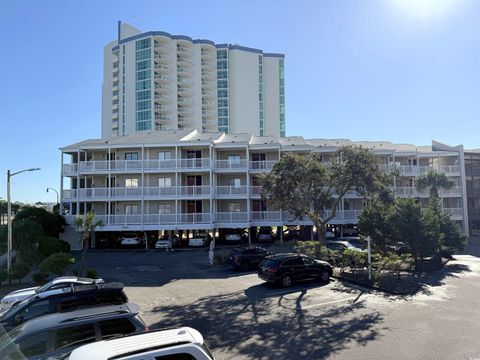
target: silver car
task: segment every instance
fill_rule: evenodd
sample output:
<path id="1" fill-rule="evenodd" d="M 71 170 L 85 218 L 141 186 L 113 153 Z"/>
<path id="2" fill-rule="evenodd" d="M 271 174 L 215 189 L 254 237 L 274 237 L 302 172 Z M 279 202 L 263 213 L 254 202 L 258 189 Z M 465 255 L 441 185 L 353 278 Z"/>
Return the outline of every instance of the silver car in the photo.
<path id="1" fill-rule="evenodd" d="M 33 295 L 45 292 L 50 290 L 61 289 L 69 287 L 73 285 L 82 285 L 96 283 L 104 283 L 103 279 L 96 279 L 80 277 L 70 276 L 66 276 L 60 277 L 54 279 L 40 287 L 34 287 L 17 290 L 10 293 L 1 299 L 0 304 L 0 311 L 4 312 L 10 308 L 17 303 Z"/>

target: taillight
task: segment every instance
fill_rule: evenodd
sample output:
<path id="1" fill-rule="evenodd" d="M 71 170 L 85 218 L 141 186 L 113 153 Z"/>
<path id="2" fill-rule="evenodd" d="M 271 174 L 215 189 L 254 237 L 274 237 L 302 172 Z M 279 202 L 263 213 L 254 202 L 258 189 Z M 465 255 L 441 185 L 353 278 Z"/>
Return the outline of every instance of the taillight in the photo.
<path id="1" fill-rule="evenodd" d="M 277 267 L 270 267 L 272 268 L 268 268 L 267 267 L 266 272 L 274 273 L 277 272 L 279 268 Z"/>
<path id="2" fill-rule="evenodd" d="M 150 330 L 148 326 L 145 327 L 145 332 L 149 332 Z"/>
<path id="3" fill-rule="evenodd" d="M 239 262 L 240 257 L 238 256 L 234 256 L 234 260 L 235 262 Z"/>

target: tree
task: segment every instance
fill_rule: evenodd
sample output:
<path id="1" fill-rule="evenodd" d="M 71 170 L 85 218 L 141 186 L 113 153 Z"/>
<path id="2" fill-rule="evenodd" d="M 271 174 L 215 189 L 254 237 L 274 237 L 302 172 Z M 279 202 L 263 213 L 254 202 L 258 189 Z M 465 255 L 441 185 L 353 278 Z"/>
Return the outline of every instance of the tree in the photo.
<path id="1" fill-rule="evenodd" d="M 84 264 L 87 251 L 88 250 L 90 234 L 98 227 L 103 226 L 103 221 L 95 219 L 95 214 L 93 211 L 89 211 L 88 213 L 83 216 L 76 216 L 74 219 L 74 224 L 82 230 L 80 241 L 82 244 L 82 254 L 80 267 L 79 274 L 81 276 L 84 268 Z"/>
<path id="2" fill-rule="evenodd" d="M 425 174 L 418 178 L 416 182 L 416 187 L 419 191 L 423 191 L 428 190 L 429 192 L 430 199 L 436 198 L 437 200 L 439 197 L 439 190 L 446 190 L 450 189 L 455 185 L 454 181 L 449 179 L 445 173 L 441 173 L 433 169 L 431 169 Z"/>
<path id="3" fill-rule="evenodd" d="M 392 221 L 394 210 L 393 201 L 386 202 L 378 200 L 373 200 L 366 205 L 359 218 L 358 227 L 361 234 L 371 237 L 374 248 L 386 256 L 388 242 L 394 239 L 394 230 L 392 225 Z"/>
<path id="4" fill-rule="evenodd" d="M 317 229 L 318 236 L 322 246 L 326 244 L 326 226 L 329 221 L 334 218 L 341 202 L 346 193 L 350 190 L 355 190 L 364 197 L 384 196 L 387 191 L 387 187 L 391 182 L 392 176 L 380 170 L 375 155 L 368 150 L 360 147 L 345 146 L 336 151 L 336 157 L 331 164 L 325 165 L 317 154 L 302 155 L 298 154 L 285 154 L 280 161 L 275 164 L 271 172 L 262 176 L 261 181 L 264 195 L 272 206 L 290 212 L 297 218 L 310 218 Z"/>
<path id="5" fill-rule="evenodd" d="M 433 254 L 435 249 L 436 240 L 429 226 L 430 222 L 427 215 L 424 214 L 419 204 L 413 199 L 399 198 L 396 202 L 393 216 L 391 217 L 392 221 L 393 229 L 396 239 L 406 242 L 410 248 L 415 261 L 420 257 L 421 258 Z"/>
<path id="6" fill-rule="evenodd" d="M 45 273 L 54 273 L 58 276 L 64 275 L 67 266 L 74 264 L 75 260 L 73 256 L 69 254 L 65 253 L 57 253 L 51 255 L 43 260 L 39 265 L 40 272 Z"/>
<path id="7" fill-rule="evenodd" d="M 59 214 L 51 212 L 45 209 L 31 206 L 25 206 L 19 210 L 15 217 L 14 221 L 19 220 L 25 219 L 29 219 L 35 221 L 42 227 L 45 234 L 54 237 L 58 238 L 60 233 L 64 231 L 64 227 L 66 224 L 65 218 Z"/>
<path id="8" fill-rule="evenodd" d="M 12 223 L 12 245 L 17 257 L 29 265 L 34 265 L 39 261 L 38 242 L 38 237 L 44 234 L 43 230 L 37 222 L 30 219 L 16 219 Z M 0 251 L 6 252 L 7 248 L 7 226 L 2 226 L 0 229 Z"/>

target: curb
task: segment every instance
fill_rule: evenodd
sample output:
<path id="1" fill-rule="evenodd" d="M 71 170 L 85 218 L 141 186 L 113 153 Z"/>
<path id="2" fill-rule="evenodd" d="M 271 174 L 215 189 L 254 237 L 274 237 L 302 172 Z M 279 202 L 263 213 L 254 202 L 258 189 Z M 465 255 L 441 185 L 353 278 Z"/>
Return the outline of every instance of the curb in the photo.
<path id="1" fill-rule="evenodd" d="M 417 289 L 414 291 L 400 293 L 381 288 L 377 286 L 369 285 L 355 280 L 342 278 L 341 276 L 331 276 L 334 278 L 339 281 L 361 286 L 366 288 L 385 293 L 391 295 L 399 296 L 406 295 L 413 295 L 417 293 L 422 287 L 422 285 L 418 285 Z"/>

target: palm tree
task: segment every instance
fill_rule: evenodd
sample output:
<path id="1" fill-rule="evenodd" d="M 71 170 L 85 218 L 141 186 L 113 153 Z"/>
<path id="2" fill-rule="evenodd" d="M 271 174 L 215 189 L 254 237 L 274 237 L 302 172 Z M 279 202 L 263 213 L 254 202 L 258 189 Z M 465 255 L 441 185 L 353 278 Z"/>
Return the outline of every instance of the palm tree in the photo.
<path id="1" fill-rule="evenodd" d="M 447 177 L 445 173 L 440 173 L 435 170 L 431 169 L 417 180 L 416 185 L 417 190 L 422 191 L 428 190 L 430 199 L 439 199 L 439 189 L 447 190 L 452 188 L 455 184 L 455 182 Z"/>
<path id="2" fill-rule="evenodd" d="M 82 230 L 82 232 L 80 240 L 82 244 L 82 249 L 83 249 L 79 274 L 81 277 L 84 267 L 84 263 L 86 255 L 88 249 L 90 234 L 98 227 L 103 226 L 102 220 L 95 220 L 95 214 L 93 211 L 89 211 L 88 213 L 83 216 L 76 216 L 74 220 L 75 225 Z"/>

